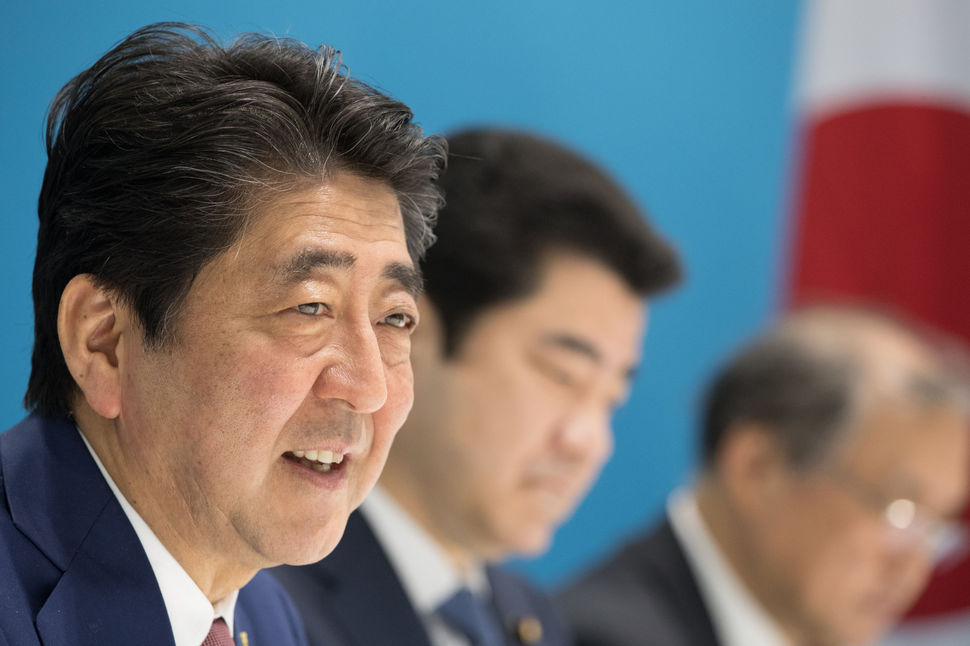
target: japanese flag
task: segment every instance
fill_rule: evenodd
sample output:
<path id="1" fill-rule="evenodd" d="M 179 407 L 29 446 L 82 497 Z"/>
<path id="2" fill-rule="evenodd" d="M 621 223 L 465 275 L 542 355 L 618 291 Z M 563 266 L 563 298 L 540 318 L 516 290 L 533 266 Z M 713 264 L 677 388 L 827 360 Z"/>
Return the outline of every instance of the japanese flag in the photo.
<path id="1" fill-rule="evenodd" d="M 816 0 L 806 3 L 800 75 L 796 97 L 801 128 L 788 289 L 790 303 L 834 296 L 849 296 L 884 303 L 970 341 L 970 0 Z M 938 571 L 902 626 L 889 640 L 893 644 L 970 644 L 970 558 Z"/>

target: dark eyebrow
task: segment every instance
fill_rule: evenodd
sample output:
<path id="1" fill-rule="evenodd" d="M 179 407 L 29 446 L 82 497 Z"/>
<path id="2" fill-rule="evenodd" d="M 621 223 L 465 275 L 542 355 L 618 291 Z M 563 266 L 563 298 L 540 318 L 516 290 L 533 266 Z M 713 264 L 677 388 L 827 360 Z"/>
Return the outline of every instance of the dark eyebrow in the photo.
<path id="1" fill-rule="evenodd" d="M 356 264 L 356 257 L 351 253 L 314 248 L 308 248 L 302 250 L 293 256 L 276 270 L 276 282 L 285 286 L 302 282 L 310 278 L 314 271 L 321 268 L 338 269 L 350 269 Z M 397 283 L 411 296 L 416 299 L 423 289 L 423 280 L 420 270 L 403 263 L 394 262 L 387 265 L 383 270 L 381 276 Z"/>
<path id="2" fill-rule="evenodd" d="M 423 278 L 419 269 L 402 263 L 394 262 L 385 267 L 382 273 L 382 277 L 397 282 L 412 298 L 417 299 L 423 290 Z"/>
<path id="3" fill-rule="evenodd" d="M 542 339 L 543 345 L 556 347 L 579 354 L 587 358 L 596 364 L 600 364 L 603 360 L 601 352 L 591 343 L 583 339 L 567 333 L 552 333 L 545 335 Z M 631 366 L 624 373 L 624 378 L 631 382 L 637 373 L 637 366 Z"/>
<path id="4" fill-rule="evenodd" d="M 276 281 L 282 285 L 291 285 L 307 280 L 317 268 L 349 269 L 356 263 L 356 257 L 349 253 L 312 248 L 302 250 L 293 256 L 276 270 Z"/>
<path id="5" fill-rule="evenodd" d="M 544 345 L 553 346 L 568 350 L 582 355 L 596 363 L 602 362 L 601 352 L 589 342 L 570 334 L 562 333 L 550 333 L 541 338 Z"/>

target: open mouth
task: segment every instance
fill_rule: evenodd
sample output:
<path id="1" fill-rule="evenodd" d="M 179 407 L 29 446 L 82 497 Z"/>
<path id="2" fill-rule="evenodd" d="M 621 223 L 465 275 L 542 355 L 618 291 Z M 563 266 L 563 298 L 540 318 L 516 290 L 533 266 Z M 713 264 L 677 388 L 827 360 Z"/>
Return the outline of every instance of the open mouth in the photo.
<path id="1" fill-rule="evenodd" d="M 339 470 L 344 459 L 344 454 L 327 451 L 309 450 L 305 451 L 299 450 L 284 453 L 284 457 L 300 465 L 314 470 L 318 472 L 329 472 L 335 470 Z"/>

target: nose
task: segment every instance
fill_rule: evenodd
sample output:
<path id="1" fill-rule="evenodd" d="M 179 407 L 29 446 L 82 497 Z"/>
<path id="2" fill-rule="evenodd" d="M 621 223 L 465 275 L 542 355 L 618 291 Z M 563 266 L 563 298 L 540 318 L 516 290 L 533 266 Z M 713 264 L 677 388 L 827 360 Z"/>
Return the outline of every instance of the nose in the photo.
<path id="1" fill-rule="evenodd" d="M 326 351 L 326 363 L 317 377 L 313 387 L 314 394 L 321 399 L 339 400 L 355 412 L 364 414 L 376 412 L 385 404 L 388 395 L 387 382 L 381 350 L 375 328 L 366 320 L 362 322 L 341 321 Z"/>
<path id="2" fill-rule="evenodd" d="M 572 458 L 578 460 L 589 461 L 598 465 L 603 463 L 613 452 L 613 437 L 611 421 L 611 411 L 607 408 L 586 403 L 577 405 L 571 412 L 561 427 L 559 435 L 559 445 L 561 450 Z"/>

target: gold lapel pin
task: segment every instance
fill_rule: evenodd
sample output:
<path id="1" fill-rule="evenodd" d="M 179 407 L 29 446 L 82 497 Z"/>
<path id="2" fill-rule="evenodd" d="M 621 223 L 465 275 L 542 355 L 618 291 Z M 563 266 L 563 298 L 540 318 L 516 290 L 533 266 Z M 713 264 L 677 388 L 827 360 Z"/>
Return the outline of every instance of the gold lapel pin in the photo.
<path id="1" fill-rule="evenodd" d="M 531 616 L 526 616 L 519 619 L 516 625 L 516 633 L 521 643 L 526 645 L 537 644 L 541 641 L 543 632 L 541 623 L 538 618 Z"/>
<path id="2" fill-rule="evenodd" d="M 249 641 L 247 632 L 243 631 L 241 633 L 240 631 L 240 636 L 241 646 L 249 646 Z"/>

